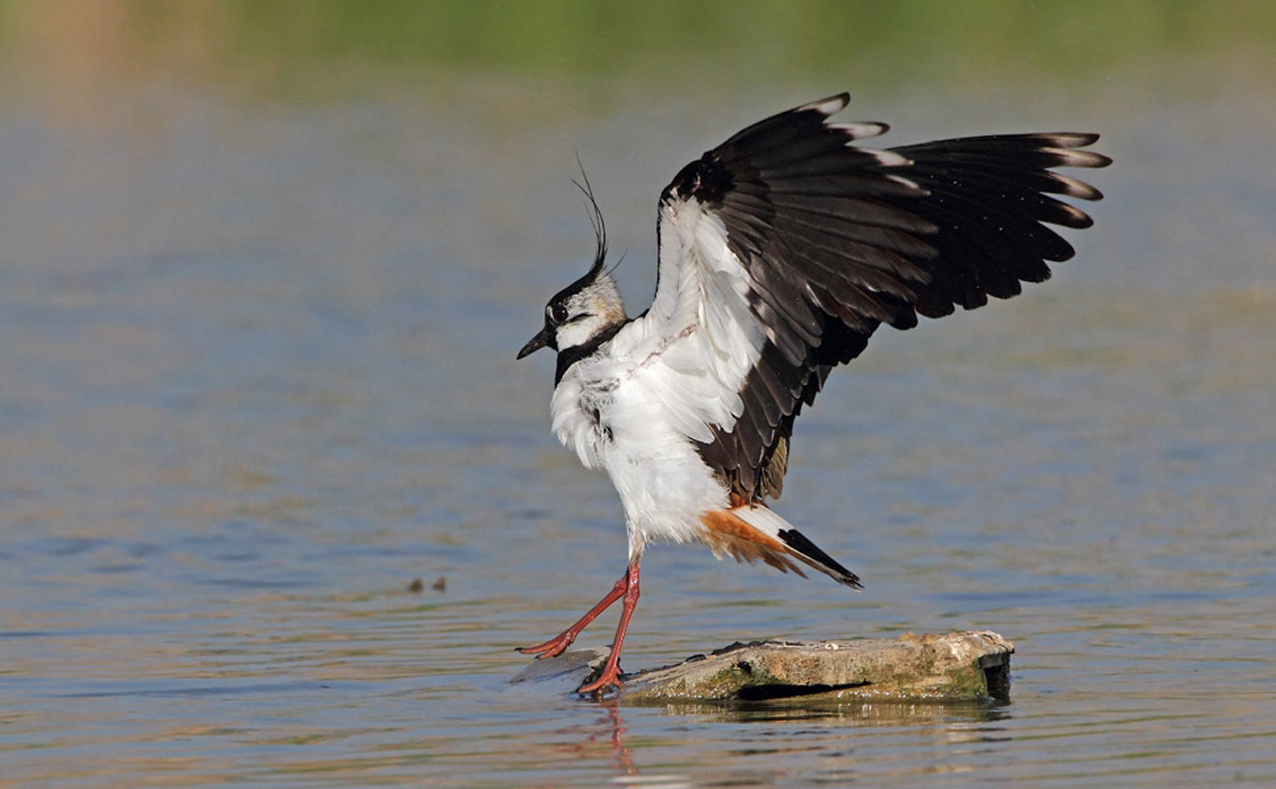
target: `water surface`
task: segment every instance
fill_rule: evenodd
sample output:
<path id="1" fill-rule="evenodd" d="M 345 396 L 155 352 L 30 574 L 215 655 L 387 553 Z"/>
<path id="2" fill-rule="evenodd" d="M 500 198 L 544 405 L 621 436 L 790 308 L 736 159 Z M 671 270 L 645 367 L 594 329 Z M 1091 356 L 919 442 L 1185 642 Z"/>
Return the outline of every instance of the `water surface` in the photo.
<path id="1" fill-rule="evenodd" d="M 201 60 L 221 40 L 204 28 L 158 52 L 101 31 L 136 29 L 107 13 L 76 59 L 48 56 L 35 37 L 10 38 L 0 127 L 0 784 L 656 785 L 813 784 L 1261 785 L 1276 779 L 1276 577 L 1276 345 L 1276 164 L 1270 83 L 1250 75 L 1210 89 L 1116 59 L 1097 82 L 1069 82 L 1025 55 L 1051 89 L 1033 89 L 1021 73 L 1003 94 L 913 63 L 910 83 L 891 87 L 806 63 L 761 85 L 579 80 L 568 61 L 520 77 L 492 64 L 333 67 L 302 57 Z M 865 579 L 865 592 L 716 561 L 702 548 L 653 547 L 623 664 L 632 671 L 753 638 L 850 638 L 975 628 L 996 630 L 1016 642 L 1011 702 L 1001 705 L 789 704 L 643 707 L 578 700 L 558 684 L 509 685 L 527 661 L 512 649 L 552 636 L 608 590 L 626 561 L 619 505 L 605 478 L 584 472 L 548 433 L 549 357 L 515 363 L 513 353 L 538 328 L 543 300 L 588 266 L 593 236 L 570 180 L 580 153 L 610 223 L 622 288 L 637 312 L 652 291 L 655 196 L 683 163 L 757 116 L 846 87 L 857 94 L 848 117 L 891 120 L 898 144 L 934 135 L 1042 128 L 1098 128 L 1117 165 L 1092 177 L 1108 195 L 1054 279 L 1015 300 L 877 338 L 799 423 L 781 513 Z M 1266 62 L 1239 48 L 1220 54 L 1216 72 Z M 26 6 L 23 24 L 79 39 Z M 611 615 L 581 636 L 585 646 L 609 642 Z"/>

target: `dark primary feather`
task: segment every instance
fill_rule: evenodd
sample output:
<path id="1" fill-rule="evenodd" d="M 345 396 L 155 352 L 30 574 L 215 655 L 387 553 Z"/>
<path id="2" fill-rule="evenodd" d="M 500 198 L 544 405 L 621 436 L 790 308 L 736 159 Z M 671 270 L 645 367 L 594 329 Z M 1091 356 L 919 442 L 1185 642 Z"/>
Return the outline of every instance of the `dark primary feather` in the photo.
<path id="1" fill-rule="evenodd" d="M 751 276 L 750 305 L 768 334 L 760 362 L 747 376 L 743 393 L 744 412 L 730 431 L 713 428 L 713 440 L 700 446 L 701 455 L 743 500 L 779 496 L 793 423 L 802 406 L 811 404 L 832 369 L 857 357 L 882 322 L 903 330 L 915 326 L 919 315 L 937 317 L 1020 293 L 1022 282 L 1038 282 L 1050 277 L 1047 263 L 1071 258 L 1073 247 L 1044 223 L 1073 228 L 1089 227 L 1087 214 L 1049 195 L 1098 200 L 1102 195 L 1089 184 L 1052 172 L 1055 167 L 1104 167 L 1109 158 L 1083 149 L 1099 136 L 1073 133 L 998 135 L 946 140 L 892 148 L 885 154 L 847 145 L 853 138 L 886 130 L 882 124 L 828 125 L 827 116 L 845 107 L 850 96 L 843 94 L 756 122 L 681 170 L 662 194 L 662 202 L 694 199 L 712 208 L 728 229 L 728 245 Z"/>

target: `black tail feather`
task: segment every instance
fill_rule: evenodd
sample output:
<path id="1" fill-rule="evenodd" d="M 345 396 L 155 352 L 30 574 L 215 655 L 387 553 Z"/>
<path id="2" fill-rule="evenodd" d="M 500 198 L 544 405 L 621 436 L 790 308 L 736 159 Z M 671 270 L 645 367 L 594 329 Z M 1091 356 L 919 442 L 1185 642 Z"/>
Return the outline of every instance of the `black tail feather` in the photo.
<path id="1" fill-rule="evenodd" d="M 792 552 L 810 566 L 827 574 L 839 582 L 856 589 L 863 588 L 857 575 L 846 568 L 795 529 L 783 529 L 778 532 L 778 536 Z"/>

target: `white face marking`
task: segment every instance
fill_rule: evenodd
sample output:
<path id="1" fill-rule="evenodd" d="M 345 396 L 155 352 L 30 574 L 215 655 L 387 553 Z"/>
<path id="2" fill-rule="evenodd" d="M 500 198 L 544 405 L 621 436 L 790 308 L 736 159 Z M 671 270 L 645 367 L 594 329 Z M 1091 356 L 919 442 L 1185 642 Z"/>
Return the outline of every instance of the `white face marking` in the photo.
<path id="1" fill-rule="evenodd" d="M 547 306 L 547 317 L 556 326 L 555 337 L 559 351 L 585 344 L 598 333 L 614 323 L 625 320 L 625 316 L 618 291 L 610 277 L 603 273 L 586 288 L 570 297 L 565 304 Z"/>

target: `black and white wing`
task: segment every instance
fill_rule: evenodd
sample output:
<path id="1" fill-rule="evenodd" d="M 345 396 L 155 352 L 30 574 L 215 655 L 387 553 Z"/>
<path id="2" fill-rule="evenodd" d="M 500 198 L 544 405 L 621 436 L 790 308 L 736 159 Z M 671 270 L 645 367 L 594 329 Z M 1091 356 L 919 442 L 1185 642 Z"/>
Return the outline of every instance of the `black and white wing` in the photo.
<path id="1" fill-rule="evenodd" d="M 1044 223 L 1082 229 L 1091 225 L 1088 215 L 1050 194 L 1097 201 L 1100 191 L 1051 168 L 1107 166 L 1109 158 L 1083 149 L 1099 136 L 1074 133 L 1002 135 L 945 140 L 878 151 L 855 146 L 854 141 L 886 132 L 883 123 L 830 124 L 827 118 L 849 104 L 846 93 L 784 112 L 746 128 L 680 171 L 661 195 L 659 219 L 660 251 L 657 291 L 651 307 L 642 318 L 646 335 L 667 337 L 666 346 L 675 351 L 675 338 L 696 336 L 694 358 L 666 359 L 675 370 L 702 363 L 695 396 L 719 401 L 699 408 L 703 423 L 685 427 L 704 459 L 740 501 L 757 501 L 780 494 L 793 423 L 803 404 L 811 404 L 832 368 L 856 357 L 882 322 L 903 330 L 917 324 L 917 315 L 936 317 L 1020 293 L 1022 283 L 1048 279 L 1048 262 L 1071 258 L 1074 249 Z"/>

